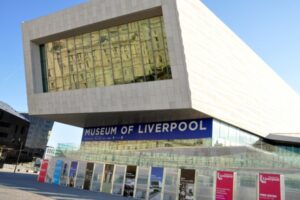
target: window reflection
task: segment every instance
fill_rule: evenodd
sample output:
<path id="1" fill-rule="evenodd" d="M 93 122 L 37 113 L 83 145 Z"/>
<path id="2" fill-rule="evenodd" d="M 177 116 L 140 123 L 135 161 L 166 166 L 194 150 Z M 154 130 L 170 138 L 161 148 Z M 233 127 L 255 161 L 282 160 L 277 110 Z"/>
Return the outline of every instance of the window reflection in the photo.
<path id="1" fill-rule="evenodd" d="M 48 92 L 55 91 L 70 90 L 74 89 L 99 87 L 120 84 L 158 80 L 170 79 L 172 78 L 169 61 L 167 45 L 162 16 L 133 22 L 101 30 L 51 42 L 45 44 L 45 54 L 41 54 L 46 62 L 45 69 L 47 83 L 44 83 Z"/>

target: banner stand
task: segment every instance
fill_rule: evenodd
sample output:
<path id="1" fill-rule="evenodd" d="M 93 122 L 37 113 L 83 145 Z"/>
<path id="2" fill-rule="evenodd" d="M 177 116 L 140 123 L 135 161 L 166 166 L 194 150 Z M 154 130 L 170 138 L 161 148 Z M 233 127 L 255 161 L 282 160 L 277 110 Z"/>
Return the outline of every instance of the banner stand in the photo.
<path id="1" fill-rule="evenodd" d="M 235 200 L 236 198 L 236 181 L 237 173 L 232 171 L 215 171 L 214 174 L 213 194 L 213 200 L 220 200 L 224 199 L 229 200 Z"/>
<path id="2" fill-rule="evenodd" d="M 284 175 L 278 174 L 260 173 L 256 176 L 257 182 L 257 198 L 255 199 L 260 200 L 285 200 L 285 186 Z"/>
<path id="3" fill-rule="evenodd" d="M 42 160 L 40 167 L 40 169 L 37 181 L 41 183 L 45 183 L 47 174 L 48 164 L 49 166 L 49 160 L 47 159 L 43 159 L 45 160 Z"/>

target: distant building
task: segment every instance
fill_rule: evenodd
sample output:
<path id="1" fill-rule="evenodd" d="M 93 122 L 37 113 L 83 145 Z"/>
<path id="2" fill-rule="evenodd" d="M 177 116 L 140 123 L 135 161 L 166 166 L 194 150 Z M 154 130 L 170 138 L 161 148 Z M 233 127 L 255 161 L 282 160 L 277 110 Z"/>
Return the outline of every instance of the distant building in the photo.
<path id="1" fill-rule="evenodd" d="M 30 122 L 30 127 L 29 127 L 27 139 L 25 145 L 26 149 L 27 149 L 32 153 L 34 157 L 42 157 L 45 151 L 48 140 L 48 138 L 49 134 L 52 129 L 54 123 L 55 122 L 51 120 L 47 120 L 39 117 L 32 116 L 26 113 L 22 113 L 22 115 L 26 117 Z"/>
<path id="2" fill-rule="evenodd" d="M 50 159 L 55 156 L 56 149 L 54 147 L 48 146 L 45 151 L 45 153 L 43 159 Z"/>
<path id="3" fill-rule="evenodd" d="M 57 146 L 56 151 L 74 151 L 79 149 L 79 148 L 76 144 L 72 143 L 58 143 Z"/>
<path id="4" fill-rule="evenodd" d="M 58 143 L 56 148 L 55 148 L 51 146 L 47 146 L 45 151 L 43 159 L 50 159 L 57 156 L 61 156 L 64 157 L 64 155 L 66 152 L 75 151 L 79 149 L 79 146 L 75 145 L 77 144 L 69 143 Z"/>
<path id="5" fill-rule="evenodd" d="M 33 158 L 36 157 L 42 158 L 44 154 L 48 140 L 49 133 L 52 129 L 54 122 L 50 120 L 46 120 L 38 117 L 31 116 L 26 113 L 21 114 L 13 109 L 12 107 L 5 103 L 0 101 L 0 154 L 3 161 L 4 159 L 6 163 L 12 163 L 16 162 L 19 151 L 22 150 L 22 153 L 20 158 L 20 162 L 25 162 L 32 161 Z"/>
<path id="6" fill-rule="evenodd" d="M 30 124 L 29 120 L 27 119 L 22 115 L 13 109 L 12 107 L 5 103 L 0 101 L 0 147 L 1 157 L 4 161 L 4 159 L 8 162 L 15 162 L 16 158 L 21 147 L 23 150 L 24 148 L 28 131 Z"/>

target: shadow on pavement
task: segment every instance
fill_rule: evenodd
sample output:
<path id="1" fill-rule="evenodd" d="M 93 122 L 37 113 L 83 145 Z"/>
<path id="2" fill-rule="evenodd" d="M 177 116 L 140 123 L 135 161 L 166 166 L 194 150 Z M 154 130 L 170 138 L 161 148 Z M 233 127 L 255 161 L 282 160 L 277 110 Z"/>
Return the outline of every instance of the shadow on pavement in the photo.
<path id="1" fill-rule="evenodd" d="M 54 199 L 61 200 L 66 200 L 70 199 L 74 200 L 78 199 L 91 200 L 129 200 L 132 198 L 126 198 L 103 193 L 89 191 L 72 188 L 45 183 L 41 183 L 37 182 L 37 175 L 31 174 L 17 174 L 4 172 L 0 172 L 0 188 L 1 185 L 33 193 Z"/>

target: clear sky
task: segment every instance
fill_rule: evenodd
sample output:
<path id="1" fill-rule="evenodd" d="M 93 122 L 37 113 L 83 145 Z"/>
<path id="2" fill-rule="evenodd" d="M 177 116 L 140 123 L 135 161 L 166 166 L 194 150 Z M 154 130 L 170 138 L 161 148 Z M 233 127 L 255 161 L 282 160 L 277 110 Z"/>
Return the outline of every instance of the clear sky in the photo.
<path id="1" fill-rule="evenodd" d="M 300 7 L 300 1 L 296 0 L 244 0 L 240 1 L 236 0 L 203 0 L 202 2 L 211 10 L 244 41 L 290 85 L 295 90 L 300 94 Z M 27 104 L 25 83 L 21 27 L 22 22 L 55 12 L 60 10 L 87 1 L 85 0 L 1 0 L 0 25 L 1 29 L 0 34 L 0 99 L 19 111 L 28 112 Z M 49 143 L 50 146 L 55 146 L 57 142 L 75 143 L 79 144 L 81 139 L 82 129 L 77 128 L 55 123 Z"/>

